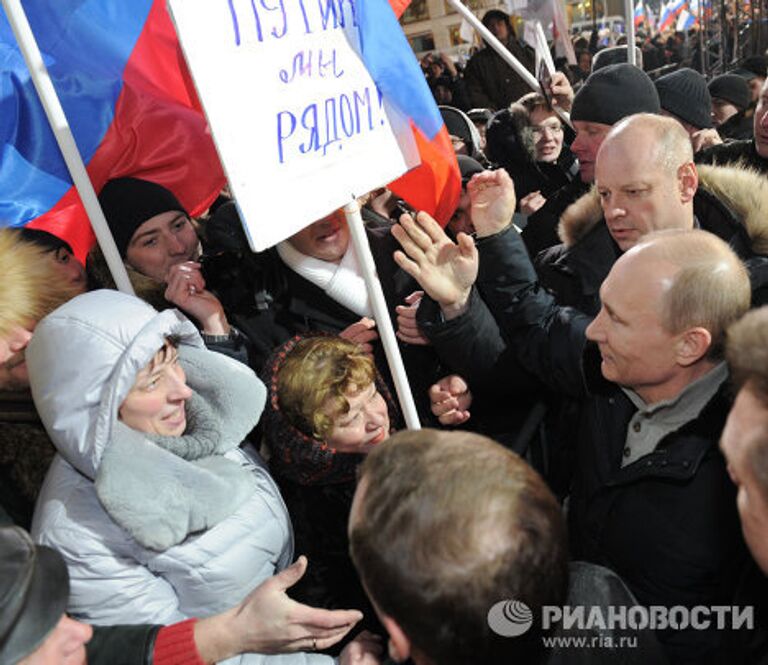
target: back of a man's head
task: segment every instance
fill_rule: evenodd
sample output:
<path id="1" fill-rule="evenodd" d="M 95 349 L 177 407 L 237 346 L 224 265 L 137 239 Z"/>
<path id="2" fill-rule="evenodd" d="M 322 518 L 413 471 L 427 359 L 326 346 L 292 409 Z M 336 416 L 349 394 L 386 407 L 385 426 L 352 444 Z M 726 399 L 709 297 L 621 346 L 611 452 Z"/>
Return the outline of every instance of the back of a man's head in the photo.
<path id="1" fill-rule="evenodd" d="M 410 641 L 416 660 L 441 665 L 506 665 L 513 662 L 536 663 L 541 657 L 543 648 L 539 626 L 542 606 L 562 604 L 567 586 L 567 558 L 565 528 L 559 505 L 540 477 L 519 457 L 485 437 L 472 433 L 423 430 L 399 433 L 373 451 L 364 463 L 350 522 L 351 553 L 362 580 L 379 613 L 394 620 Z M 521 637 L 500 637 L 488 627 L 488 612 L 495 604 L 509 599 L 523 602 L 532 610 L 534 626 Z"/>

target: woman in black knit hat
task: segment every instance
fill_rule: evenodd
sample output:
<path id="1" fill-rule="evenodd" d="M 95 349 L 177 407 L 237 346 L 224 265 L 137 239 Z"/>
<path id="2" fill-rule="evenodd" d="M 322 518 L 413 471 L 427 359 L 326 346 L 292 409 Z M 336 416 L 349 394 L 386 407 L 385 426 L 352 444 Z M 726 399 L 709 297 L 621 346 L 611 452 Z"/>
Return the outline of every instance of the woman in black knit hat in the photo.
<path id="1" fill-rule="evenodd" d="M 359 627 L 382 632 L 349 556 L 347 522 L 355 489 L 357 468 L 369 451 L 388 438 L 399 419 L 397 408 L 371 358 L 358 345 L 338 337 L 319 335 L 306 337 L 296 336 L 277 349 L 267 363 L 263 378 L 268 390 L 267 403 L 262 421 L 265 441 L 270 453 L 270 471 L 280 487 L 294 527 L 296 551 L 307 555 L 309 562 L 307 574 L 292 590 L 292 597 L 318 607 L 362 609 L 365 618 Z"/>

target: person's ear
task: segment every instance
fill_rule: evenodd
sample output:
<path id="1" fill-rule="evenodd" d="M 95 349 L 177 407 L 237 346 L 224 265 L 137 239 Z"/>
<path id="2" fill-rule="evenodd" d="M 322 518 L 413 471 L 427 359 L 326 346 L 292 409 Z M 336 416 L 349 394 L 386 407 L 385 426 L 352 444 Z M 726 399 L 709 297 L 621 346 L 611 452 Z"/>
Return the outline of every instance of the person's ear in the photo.
<path id="1" fill-rule="evenodd" d="M 675 346 L 675 358 L 678 365 L 685 367 L 692 365 L 705 356 L 710 349 L 712 344 L 712 335 L 706 328 L 700 327 L 695 327 L 687 330 L 680 335 Z"/>
<path id="2" fill-rule="evenodd" d="M 397 622 L 389 616 L 384 615 L 380 615 L 381 621 L 389 636 L 388 647 L 388 654 L 391 659 L 399 663 L 407 661 L 411 654 L 411 641 L 402 630 Z"/>
<path id="3" fill-rule="evenodd" d="M 687 203 L 691 202 L 697 190 L 699 181 L 697 169 L 693 162 L 687 162 L 678 169 L 678 182 L 682 202 Z"/>

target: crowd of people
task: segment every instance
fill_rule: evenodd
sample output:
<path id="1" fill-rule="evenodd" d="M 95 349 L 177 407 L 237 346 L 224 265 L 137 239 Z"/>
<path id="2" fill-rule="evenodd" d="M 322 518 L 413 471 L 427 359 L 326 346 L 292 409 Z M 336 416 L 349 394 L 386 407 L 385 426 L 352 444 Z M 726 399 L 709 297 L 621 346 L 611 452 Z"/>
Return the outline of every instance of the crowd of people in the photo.
<path id="1" fill-rule="evenodd" d="M 197 665 L 218 662 L 263 665 L 414 663 L 418 665 L 503 665 L 522 663 L 768 663 L 768 617 L 764 608 L 768 557 L 768 60 L 757 58 L 711 81 L 686 66 L 655 79 L 626 61 L 626 47 L 578 59 L 583 77 L 556 72 L 548 89 L 531 92 L 489 46 L 473 57 L 462 75 L 450 61 L 428 63 L 428 75 L 451 136 L 462 177 L 461 201 L 446 228 L 384 189 L 359 199 L 373 256 L 423 429 L 406 430 L 345 216 L 337 210 L 263 253 L 249 251 L 235 203 L 224 192 L 204 217 L 192 219 L 172 191 L 132 173 L 109 180 L 98 197 L 136 295 L 119 293 L 98 246 L 81 265 L 65 241 L 41 230 L 0 228 L 0 598 L 0 663 Z M 668 618 L 662 622 L 559 622 L 550 618 L 564 606 L 612 617 L 639 607 Z M 531 64 L 506 15 L 492 9 L 483 22 L 526 66 Z M 711 619 L 720 607 L 749 616 L 746 625 Z"/>

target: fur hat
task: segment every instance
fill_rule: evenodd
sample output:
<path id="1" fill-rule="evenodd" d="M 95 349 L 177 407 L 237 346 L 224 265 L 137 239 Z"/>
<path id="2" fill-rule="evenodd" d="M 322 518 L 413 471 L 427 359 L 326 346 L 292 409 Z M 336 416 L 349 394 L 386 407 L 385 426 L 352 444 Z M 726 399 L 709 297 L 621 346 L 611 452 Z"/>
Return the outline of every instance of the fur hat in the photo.
<path id="1" fill-rule="evenodd" d="M 77 291 L 72 285 L 63 282 L 47 254 L 46 250 L 35 244 L 23 240 L 18 230 L 9 228 L 0 228 L 0 272 L 3 276 L 3 287 L 0 291 L 0 336 L 6 335 L 14 326 L 35 323 L 62 304 L 76 295 Z"/>
<path id="2" fill-rule="evenodd" d="M 741 111 L 744 111 L 749 105 L 751 96 L 747 82 L 740 76 L 733 74 L 724 74 L 714 78 L 710 81 L 708 86 L 711 97 L 721 99 L 731 103 Z"/>
<path id="3" fill-rule="evenodd" d="M 174 194 L 161 185 L 145 180 L 129 177 L 111 179 L 102 189 L 99 195 L 99 200 L 121 257 L 125 259 L 128 247 L 135 232 L 144 222 L 157 215 L 171 211 L 187 212 Z"/>
<path id="4" fill-rule="evenodd" d="M 572 107 L 571 120 L 599 123 L 613 125 L 625 117 L 641 112 L 658 114 L 660 110 L 659 97 L 654 84 L 645 72 L 635 66 L 623 63 L 606 66 L 590 75 L 575 96 Z"/>
<path id="5" fill-rule="evenodd" d="M 662 109 L 698 129 L 712 128 L 711 113 L 711 96 L 704 76 L 690 68 L 683 68 L 661 77 L 654 82 L 659 96 Z"/>

